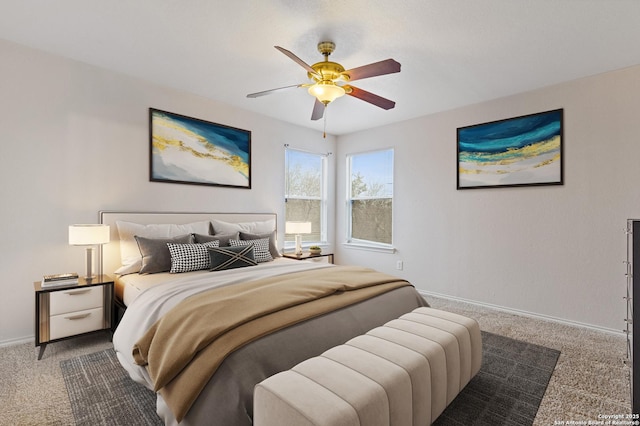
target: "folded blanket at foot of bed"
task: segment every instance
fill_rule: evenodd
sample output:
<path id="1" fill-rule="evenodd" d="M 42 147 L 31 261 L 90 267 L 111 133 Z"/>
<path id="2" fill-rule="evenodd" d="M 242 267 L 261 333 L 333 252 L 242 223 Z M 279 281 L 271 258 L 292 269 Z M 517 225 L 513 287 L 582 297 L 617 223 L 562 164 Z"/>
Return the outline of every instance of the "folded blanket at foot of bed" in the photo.
<path id="1" fill-rule="evenodd" d="M 305 361 L 288 370 L 267 378 L 256 386 L 254 394 L 254 426 L 304 426 L 308 425 L 345 426 L 367 425 L 372 426 L 400 426 L 432 424 L 479 370 L 482 362 L 482 349 L 479 325 L 475 320 L 459 315 L 431 308 L 418 308 L 413 311 L 331 349 L 318 356 Z"/>
<path id="2" fill-rule="evenodd" d="M 154 390 L 161 394 L 178 422 L 182 420 L 224 360 L 236 350 L 277 331 L 349 306 L 371 299 L 399 288 L 412 286 L 406 281 L 368 268 L 354 266 L 332 266 L 320 274 L 314 270 L 307 270 L 245 282 L 213 289 L 183 300 L 149 328 L 133 347 L 133 358 L 138 365 L 145 366 L 153 382 Z"/>

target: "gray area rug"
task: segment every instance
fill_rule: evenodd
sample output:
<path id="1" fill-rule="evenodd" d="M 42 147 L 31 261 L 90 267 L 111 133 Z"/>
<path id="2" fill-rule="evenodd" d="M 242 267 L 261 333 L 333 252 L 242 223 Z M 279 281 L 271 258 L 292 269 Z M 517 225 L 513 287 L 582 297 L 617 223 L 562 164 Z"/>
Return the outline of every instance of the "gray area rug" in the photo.
<path id="1" fill-rule="evenodd" d="M 131 379 L 128 374 L 120 364 L 113 349 L 108 349 L 102 351 L 61 361 L 60 365 L 71 404 L 72 411 L 77 425 L 107 425 L 112 426 L 129 425 L 133 426 L 160 425 L 164 424 L 155 413 L 156 398 L 154 393 Z"/>
<path id="2" fill-rule="evenodd" d="M 476 375 L 436 421 L 433 425 L 442 426 L 484 426 L 509 425 L 528 426 L 532 425 L 558 359 L 560 351 L 482 331 L 483 360 L 480 372 Z"/>
<path id="3" fill-rule="evenodd" d="M 434 424 L 440 426 L 465 426 L 532 425 L 547 386 L 559 356 L 559 351 L 482 331 L 483 345 L 483 363 L 480 371 L 438 419 Z M 134 382 L 120 365 L 112 348 L 103 351 L 66 360 L 60 363 L 75 420 L 77 425 L 132 425 L 163 425 L 155 413 L 155 394 Z"/>

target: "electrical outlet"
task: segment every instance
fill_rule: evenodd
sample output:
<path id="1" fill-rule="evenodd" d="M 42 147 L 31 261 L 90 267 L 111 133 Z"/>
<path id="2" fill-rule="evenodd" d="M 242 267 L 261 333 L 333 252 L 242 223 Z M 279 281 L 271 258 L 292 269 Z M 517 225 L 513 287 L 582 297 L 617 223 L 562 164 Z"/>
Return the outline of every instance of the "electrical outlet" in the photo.
<path id="1" fill-rule="evenodd" d="M 399 270 L 403 270 L 403 262 L 402 260 L 398 260 L 396 263 L 396 269 Z"/>

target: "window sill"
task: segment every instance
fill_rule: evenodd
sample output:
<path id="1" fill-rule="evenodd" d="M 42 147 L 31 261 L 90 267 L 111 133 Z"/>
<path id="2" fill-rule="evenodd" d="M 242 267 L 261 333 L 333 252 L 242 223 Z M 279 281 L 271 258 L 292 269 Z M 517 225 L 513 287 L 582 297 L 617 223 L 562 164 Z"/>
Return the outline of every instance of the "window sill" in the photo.
<path id="1" fill-rule="evenodd" d="M 347 242 L 343 243 L 343 247 L 350 249 L 354 249 L 361 250 L 379 252 L 384 253 L 388 253 L 392 254 L 396 252 L 396 248 L 392 246 L 379 246 L 359 243 Z"/>

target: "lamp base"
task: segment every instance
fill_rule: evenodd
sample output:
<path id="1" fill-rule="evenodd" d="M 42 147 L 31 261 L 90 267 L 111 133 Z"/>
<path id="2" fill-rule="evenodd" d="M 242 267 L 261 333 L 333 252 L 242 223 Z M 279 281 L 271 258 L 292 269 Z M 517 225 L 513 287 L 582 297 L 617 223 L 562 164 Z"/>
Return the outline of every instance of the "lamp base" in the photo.
<path id="1" fill-rule="evenodd" d="M 298 233 L 295 237 L 295 254 L 298 255 L 302 255 L 303 251 L 302 250 L 302 236 L 299 234 Z"/>
<path id="2" fill-rule="evenodd" d="M 83 278 L 88 281 L 91 280 L 97 276 L 93 274 L 92 267 L 93 252 L 93 248 L 94 247 L 90 246 L 86 248 L 86 273 L 84 277 Z"/>

